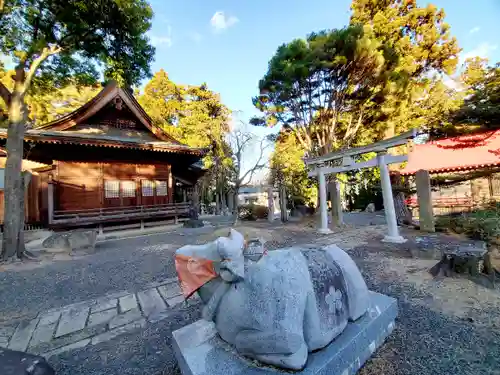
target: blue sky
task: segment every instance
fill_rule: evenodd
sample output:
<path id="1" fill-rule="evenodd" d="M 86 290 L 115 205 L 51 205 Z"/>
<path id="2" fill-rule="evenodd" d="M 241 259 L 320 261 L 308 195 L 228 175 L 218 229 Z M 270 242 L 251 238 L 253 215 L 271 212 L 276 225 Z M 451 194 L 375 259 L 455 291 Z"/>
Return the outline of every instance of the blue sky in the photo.
<path id="1" fill-rule="evenodd" d="M 200 84 L 205 81 L 211 89 L 221 94 L 223 102 L 231 109 L 243 111 L 243 115 L 246 119 L 257 113 L 250 100 L 257 94 L 258 81 L 265 74 L 268 62 L 279 45 L 318 30 L 343 27 L 348 23 L 350 0 L 253 0 L 185 0 L 181 1 L 163 0 L 150 0 L 155 16 L 150 36 L 157 49 L 153 72 L 163 68 L 175 82 L 185 84 Z M 476 0 L 472 2 L 461 0 L 437 0 L 432 3 L 445 10 L 452 34 L 457 37 L 460 45 L 463 49 L 462 58 L 478 55 L 490 58 L 493 62 L 500 61 L 500 0 Z M 420 5 L 426 5 L 428 1 L 421 1 Z"/>

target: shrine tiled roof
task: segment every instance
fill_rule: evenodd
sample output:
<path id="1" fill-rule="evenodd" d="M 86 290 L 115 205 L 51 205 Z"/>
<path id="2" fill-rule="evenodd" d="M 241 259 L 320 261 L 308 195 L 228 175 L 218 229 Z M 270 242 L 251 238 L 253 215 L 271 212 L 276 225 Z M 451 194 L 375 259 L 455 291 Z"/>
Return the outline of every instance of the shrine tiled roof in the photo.
<path id="1" fill-rule="evenodd" d="M 200 148 L 193 148 L 184 144 L 161 141 L 153 141 L 137 139 L 124 136 L 113 136 L 105 134 L 91 134 L 68 131 L 50 131 L 34 129 L 25 131 L 24 142 L 37 143 L 69 144 L 89 146 L 134 149 L 144 150 L 148 151 L 165 152 L 181 153 L 197 155 L 201 156 L 205 155 L 208 149 Z M 0 129 L 0 139 L 7 139 L 7 129 Z"/>
<path id="2" fill-rule="evenodd" d="M 408 162 L 404 169 L 399 172 L 404 175 L 410 175 L 415 173 L 419 170 L 427 170 L 431 173 L 439 173 L 469 170 L 496 166 L 500 166 L 500 130 L 494 130 L 485 132 L 433 141 L 423 144 L 414 145 L 412 150 L 408 155 Z"/>
<path id="3" fill-rule="evenodd" d="M 24 140 L 30 143 L 70 144 L 88 146 L 117 148 L 188 154 L 199 156 L 203 156 L 208 152 L 209 148 L 193 148 L 178 141 L 163 128 L 155 125 L 147 114 L 129 90 L 119 87 L 115 82 L 111 82 L 92 99 L 76 110 L 58 119 L 43 125 L 35 129 L 26 130 Z M 110 107 L 114 111 L 111 115 L 119 115 L 126 111 L 131 117 L 125 119 L 114 116 L 110 122 L 107 118 L 96 121 L 91 120 Z M 0 129 L 0 139 L 7 139 L 7 129 Z M 129 126 L 131 122 L 133 126 Z"/>

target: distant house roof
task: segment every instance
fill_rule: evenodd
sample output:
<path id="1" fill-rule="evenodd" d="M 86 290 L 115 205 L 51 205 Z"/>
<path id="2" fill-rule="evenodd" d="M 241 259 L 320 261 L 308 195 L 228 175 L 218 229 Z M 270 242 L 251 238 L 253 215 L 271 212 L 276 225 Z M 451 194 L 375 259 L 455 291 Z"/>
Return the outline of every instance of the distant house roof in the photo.
<path id="1" fill-rule="evenodd" d="M 427 170 L 431 173 L 436 173 L 469 170 L 494 166 L 500 166 L 500 130 L 486 132 L 432 141 L 425 144 L 415 145 L 413 149 L 408 155 L 408 162 L 405 168 L 399 172 L 404 175 L 411 175 L 422 169 Z"/>

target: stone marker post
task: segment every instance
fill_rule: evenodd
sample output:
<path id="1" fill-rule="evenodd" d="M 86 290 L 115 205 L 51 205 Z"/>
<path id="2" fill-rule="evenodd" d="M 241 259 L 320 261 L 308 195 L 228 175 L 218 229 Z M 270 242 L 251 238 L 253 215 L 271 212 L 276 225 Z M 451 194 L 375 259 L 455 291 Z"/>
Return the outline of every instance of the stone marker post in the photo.
<path id="1" fill-rule="evenodd" d="M 267 188 L 268 208 L 268 220 L 269 222 L 273 222 L 274 220 L 274 201 L 273 188 L 274 187 L 270 186 Z"/>
<path id="2" fill-rule="evenodd" d="M 284 185 L 282 183 L 280 186 L 280 190 L 279 195 L 280 201 L 281 221 L 284 222 L 288 221 L 287 204 L 286 190 Z"/>
<path id="3" fill-rule="evenodd" d="M 329 185 L 330 196 L 332 208 L 331 214 L 332 218 L 332 224 L 337 225 L 343 225 L 343 217 L 342 204 L 340 190 L 340 185 L 338 181 L 334 175 L 331 179 Z"/>
<path id="4" fill-rule="evenodd" d="M 234 192 L 230 191 L 229 193 L 228 191 L 228 196 L 227 203 L 230 216 L 234 214 Z"/>
<path id="5" fill-rule="evenodd" d="M 331 232 L 328 226 L 328 213 L 326 188 L 326 177 L 321 167 L 318 173 L 318 177 L 319 199 L 320 221 L 320 227 L 318 230 L 319 233 L 326 234 Z"/>
<path id="6" fill-rule="evenodd" d="M 421 230 L 429 232 L 435 232 L 435 223 L 433 211 L 432 202 L 430 180 L 429 172 L 425 170 L 420 170 L 416 172 L 416 182 L 417 194 L 419 210 L 419 218 L 420 226 Z"/>

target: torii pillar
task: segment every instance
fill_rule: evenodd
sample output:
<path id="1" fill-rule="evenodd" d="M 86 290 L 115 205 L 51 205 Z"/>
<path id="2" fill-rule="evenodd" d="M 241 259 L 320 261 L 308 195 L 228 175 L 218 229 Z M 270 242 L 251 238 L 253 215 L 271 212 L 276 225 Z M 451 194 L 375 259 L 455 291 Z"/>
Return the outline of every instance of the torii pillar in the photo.
<path id="1" fill-rule="evenodd" d="M 377 156 L 381 179 L 382 191 L 385 217 L 388 228 L 388 234 L 384 237 L 383 242 L 398 243 L 405 243 L 406 241 L 399 233 L 395 208 L 394 203 L 389 171 L 388 165 L 385 159 L 386 157 L 386 153 L 378 153 Z"/>
<path id="2" fill-rule="evenodd" d="M 328 217 L 327 192 L 326 179 L 325 174 L 321 166 L 318 171 L 319 190 L 320 212 L 321 219 L 320 222 L 321 223 L 318 232 L 322 234 L 326 234 L 331 233 L 331 231 L 328 226 Z"/>

